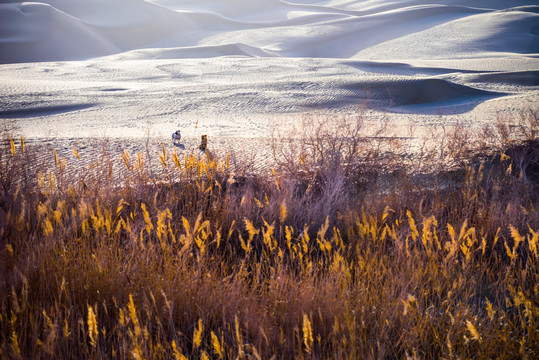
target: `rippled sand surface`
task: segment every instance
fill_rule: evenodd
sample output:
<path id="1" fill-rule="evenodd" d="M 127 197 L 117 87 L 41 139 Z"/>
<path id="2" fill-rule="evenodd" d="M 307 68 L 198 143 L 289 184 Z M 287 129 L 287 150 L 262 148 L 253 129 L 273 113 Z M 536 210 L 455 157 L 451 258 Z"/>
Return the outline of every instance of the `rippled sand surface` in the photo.
<path id="1" fill-rule="evenodd" d="M 151 134 L 166 140 L 177 129 L 194 138 L 206 133 L 211 137 L 267 137 L 273 123 L 297 122 L 304 113 L 332 113 L 347 114 L 366 104 L 371 108 L 372 120 L 386 115 L 398 122 L 430 123 L 437 114 L 443 114 L 448 123 L 460 119 L 476 123 L 493 120 L 497 112 L 513 112 L 539 104 L 539 5 L 529 1 L 402 1 L 372 0 L 366 1 L 192 0 L 45 0 L 31 3 L 4 1 L 0 3 L 0 104 L 0 119 L 28 138 L 83 138 L 98 137 L 141 138 Z"/>

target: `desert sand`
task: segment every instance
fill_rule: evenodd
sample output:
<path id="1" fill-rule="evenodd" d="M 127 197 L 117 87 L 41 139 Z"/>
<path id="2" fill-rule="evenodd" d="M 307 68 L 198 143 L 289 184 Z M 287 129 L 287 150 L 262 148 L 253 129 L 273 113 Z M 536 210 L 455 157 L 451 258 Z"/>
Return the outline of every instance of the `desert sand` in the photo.
<path id="1" fill-rule="evenodd" d="M 368 103 L 373 120 L 388 116 L 397 123 L 411 121 L 426 125 L 443 115 L 448 124 L 458 120 L 477 125 L 492 120 L 498 112 L 512 112 L 539 105 L 539 4 L 535 1 L 509 0 L 505 1 L 333 0 L 326 1 L 306 0 L 46 0 L 35 2 L 2 1 L 0 7 L 0 120 L 28 139 L 139 138 L 150 135 L 168 141 L 172 132 L 180 128 L 186 139 L 208 134 L 210 139 L 267 138 L 272 124 L 295 121 L 307 112 L 352 114 L 358 107 Z"/>

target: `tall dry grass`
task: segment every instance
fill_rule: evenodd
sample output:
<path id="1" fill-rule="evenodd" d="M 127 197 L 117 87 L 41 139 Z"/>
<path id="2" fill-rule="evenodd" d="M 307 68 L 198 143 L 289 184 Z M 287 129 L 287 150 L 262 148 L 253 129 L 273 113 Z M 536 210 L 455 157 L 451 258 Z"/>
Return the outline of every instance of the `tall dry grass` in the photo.
<path id="1" fill-rule="evenodd" d="M 143 153 L 118 155 L 105 152 L 87 163 L 75 148 L 72 155 L 84 164 L 74 171 L 54 150 L 43 164 L 36 148 L 25 145 L 22 138 L 7 139 L 0 153 L 0 357 L 5 358 L 143 358 L 258 359 L 535 358 L 539 357 L 538 185 L 539 143 L 536 137 L 537 113 L 531 112 L 522 117 L 522 127 L 508 125 L 506 119 L 478 134 L 466 128 L 436 129 L 436 136 L 414 145 L 383 133 L 365 135 L 361 118 L 334 120 L 346 133 L 341 133 L 316 119 L 305 119 L 303 136 L 274 143 L 276 167 L 271 173 L 235 175 L 228 158 L 210 161 L 206 156 L 181 156 L 163 146 L 157 164 L 150 165 Z"/>

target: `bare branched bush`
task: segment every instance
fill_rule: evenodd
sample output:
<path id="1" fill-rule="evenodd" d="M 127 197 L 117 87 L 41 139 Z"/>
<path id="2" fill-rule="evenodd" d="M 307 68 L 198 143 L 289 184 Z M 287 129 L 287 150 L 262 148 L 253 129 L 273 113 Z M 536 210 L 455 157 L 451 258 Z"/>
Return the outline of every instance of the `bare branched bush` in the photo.
<path id="1" fill-rule="evenodd" d="M 388 122 L 384 119 L 376 123 L 366 121 L 364 109 L 360 108 L 357 113 L 351 116 L 342 115 L 336 116 L 328 116 L 304 115 L 299 124 L 290 126 L 274 126 L 271 139 L 271 145 L 273 157 L 279 171 L 283 171 L 306 186 L 314 189 L 331 184 L 340 183 L 350 188 L 354 186 L 353 182 L 359 183 L 361 178 L 390 170 L 391 161 L 387 156 L 394 145 L 395 137 L 389 134 Z"/>

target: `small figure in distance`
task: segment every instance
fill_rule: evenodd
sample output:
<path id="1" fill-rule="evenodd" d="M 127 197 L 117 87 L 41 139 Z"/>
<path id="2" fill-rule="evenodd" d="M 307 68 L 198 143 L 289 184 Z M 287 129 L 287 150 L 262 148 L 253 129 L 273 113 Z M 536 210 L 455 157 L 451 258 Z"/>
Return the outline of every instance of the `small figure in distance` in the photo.
<path id="1" fill-rule="evenodd" d="M 202 135 L 201 140 L 201 144 L 200 142 L 199 149 L 204 152 L 205 152 L 206 156 L 207 156 L 209 161 L 213 161 L 215 157 L 214 156 L 212 152 L 208 149 L 207 144 L 207 135 Z"/>
<path id="2" fill-rule="evenodd" d="M 179 147 L 183 147 L 183 145 L 181 143 L 181 133 L 179 129 L 172 134 L 172 140 L 174 145 Z"/>
<path id="3" fill-rule="evenodd" d="M 180 141 L 181 139 L 181 132 L 182 131 L 179 130 L 175 131 L 172 135 L 173 142 L 174 141 Z"/>
<path id="4" fill-rule="evenodd" d="M 199 149 L 202 151 L 206 151 L 207 149 L 207 135 L 202 135 L 201 140 L 201 144 L 200 142 Z"/>

